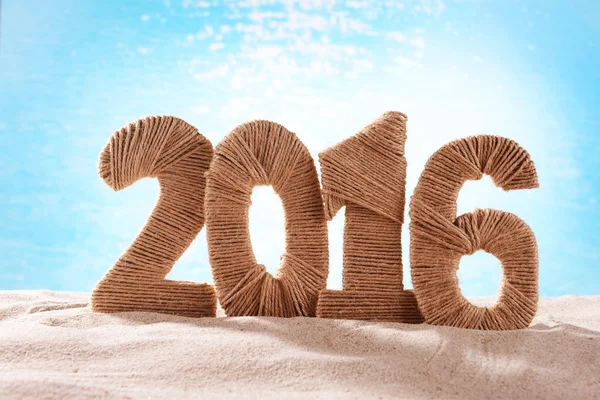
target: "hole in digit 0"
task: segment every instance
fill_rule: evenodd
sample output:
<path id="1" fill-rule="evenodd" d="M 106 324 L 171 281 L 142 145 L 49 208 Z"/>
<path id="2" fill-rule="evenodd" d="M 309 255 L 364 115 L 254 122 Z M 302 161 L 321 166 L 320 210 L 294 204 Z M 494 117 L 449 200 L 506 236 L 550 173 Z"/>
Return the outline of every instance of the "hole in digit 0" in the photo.
<path id="1" fill-rule="evenodd" d="M 258 263 L 265 265 L 268 272 L 275 276 L 280 264 L 280 257 L 285 253 L 285 216 L 283 206 L 280 198 L 271 186 L 256 186 L 253 190 L 251 198 L 252 203 L 249 209 L 249 226 L 252 248 Z"/>

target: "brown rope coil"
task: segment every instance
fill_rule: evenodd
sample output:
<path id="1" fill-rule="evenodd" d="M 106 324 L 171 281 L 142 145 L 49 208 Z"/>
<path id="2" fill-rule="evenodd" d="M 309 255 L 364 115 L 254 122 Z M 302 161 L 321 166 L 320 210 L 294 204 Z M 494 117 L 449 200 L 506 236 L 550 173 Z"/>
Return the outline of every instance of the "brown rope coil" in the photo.
<path id="1" fill-rule="evenodd" d="M 528 153 L 513 141 L 502 137 L 482 135 L 467 138 L 449 143 L 436 152 L 428 161 L 413 195 L 410 206 L 411 260 L 411 274 L 418 305 L 427 323 L 483 330 L 504 330 L 525 328 L 530 324 L 536 312 L 538 297 L 538 256 L 535 236 L 526 223 L 513 214 L 491 209 L 479 210 L 456 217 L 457 197 L 464 182 L 469 179 L 478 180 L 485 174 L 490 175 L 495 184 L 505 190 L 527 189 L 538 187 L 537 173 Z M 462 256 L 472 254 L 480 248 L 494 255 L 501 261 L 503 273 L 499 296 L 496 304 L 490 307 L 477 307 L 468 302 L 461 294 L 456 273 Z"/>
<path id="2" fill-rule="evenodd" d="M 180 119 L 170 116 L 152 116 L 129 124 L 114 133 L 101 153 L 99 163 L 99 174 L 108 186 L 118 191 L 145 177 L 157 177 L 160 185 L 160 194 L 157 204 L 144 227 L 132 244 L 97 285 L 92 294 L 91 303 L 93 311 L 106 312 L 143 311 L 166 313 L 192 317 L 216 316 L 216 298 L 214 289 L 211 285 L 169 280 L 164 279 L 176 262 L 204 226 L 204 213 L 203 204 L 206 181 L 204 175 L 210 164 L 213 153 L 212 144 L 192 126 Z"/>
<path id="3" fill-rule="evenodd" d="M 218 297 L 221 305 L 229 316 L 275 316 L 280 317 L 315 316 L 318 293 L 325 287 L 328 271 L 328 257 L 327 230 L 319 181 L 314 162 L 307 149 L 297 137 L 282 126 L 269 121 L 253 121 L 238 126 L 217 146 L 214 158 L 207 175 L 206 209 L 207 213 L 207 236 L 210 261 Z M 276 278 L 269 274 L 264 266 L 257 264 L 252 248 L 248 224 L 248 212 L 253 186 L 270 184 L 281 198 L 285 212 L 286 250 Z"/>
<path id="4" fill-rule="evenodd" d="M 344 231 L 343 290 L 325 290 L 320 294 L 317 312 L 318 317 L 418 323 L 423 321 L 413 293 L 403 289 L 401 234 L 404 217 L 406 166 L 404 151 L 406 139 L 406 115 L 398 112 L 388 112 L 352 137 L 324 151 L 319 154 L 327 219 L 332 219 L 342 206 L 346 206 Z"/>

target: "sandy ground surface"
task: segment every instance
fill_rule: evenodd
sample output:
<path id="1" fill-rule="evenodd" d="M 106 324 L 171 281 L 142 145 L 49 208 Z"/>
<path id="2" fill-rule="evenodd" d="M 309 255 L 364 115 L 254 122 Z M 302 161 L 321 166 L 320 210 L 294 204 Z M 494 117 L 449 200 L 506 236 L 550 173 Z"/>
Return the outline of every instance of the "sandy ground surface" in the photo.
<path id="1" fill-rule="evenodd" d="M 541 300 L 538 313 L 530 329 L 507 332 L 487 332 L 434 326 L 302 318 L 285 319 L 257 317 L 195 319 L 148 313 L 99 314 L 90 312 L 87 294 L 43 291 L 0 291 L 0 398 L 179 398 L 466 398 L 489 399 L 500 398 L 553 399 L 600 398 L 600 296 L 579 297 L 569 296 Z"/>

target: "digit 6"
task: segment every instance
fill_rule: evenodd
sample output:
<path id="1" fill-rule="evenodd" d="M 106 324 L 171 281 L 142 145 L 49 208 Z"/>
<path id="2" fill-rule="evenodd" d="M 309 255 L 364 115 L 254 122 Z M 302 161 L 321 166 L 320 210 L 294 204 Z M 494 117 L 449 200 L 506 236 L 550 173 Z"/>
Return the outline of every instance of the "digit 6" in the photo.
<path id="1" fill-rule="evenodd" d="M 538 297 L 538 256 L 535 236 L 525 222 L 513 214 L 491 209 L 478 210 L 456 217 L 456 203 L 459 191 L 467 179 L 479 179 L 485 174 L 490 175 L 495 185 L 505 190 L 529 189 L 538 187 L 537 173 L 528 153 L 513 141 L 502 137 L 482 135 L 458 140 L 445 145 L 430 157 L 421 176 L 410 204 L 410 230 L 411 238 L 410 255 L 412 280 L 418 305 L 427 323 L 465 328 L 488 330 L 504 330 L 525 328 L 530 324 L 536 312 Z M 461 294 L 456 273 L 462 256 L 472 254 L 480 248 L 494 255 L 502 262 L 503 276 L 498 302 L 490 307 L 477 307 L 468 302 Z"/>

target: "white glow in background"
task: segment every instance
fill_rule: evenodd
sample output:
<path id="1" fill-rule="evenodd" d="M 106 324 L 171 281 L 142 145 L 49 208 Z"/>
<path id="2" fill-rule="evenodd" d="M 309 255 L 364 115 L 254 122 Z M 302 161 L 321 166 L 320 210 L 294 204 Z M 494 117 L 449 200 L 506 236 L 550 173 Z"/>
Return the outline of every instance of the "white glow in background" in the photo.
<path id="1" fill-rule="evenodd" d="M 459 214 L 487 206 L 517 214 L 533 228 L 540 246 L 540 285 L 542 294 L 576 292 L 590 266 L 580 264 L 578 280 L 565 281 L 569 251 L 597 260 L 594 244 L 577 231 L 575 209 L 595 205 L 596 195 L 581 179 L 582 160 L 575 155 L 582 142 L 597 146 L 592 137 L 577 137 L 572 119 L 585 116 L 586 102 L 575 103 L 562 76 L 544 61 L 553 55 L 562 34 L 574 21 L 571 15 L 544 8 L 546 2 L 533 5 L 454 1 L 358 2 L 312 1 L 176 2 L 100 5 L 64 0 L 50 9 L 29 10 L 15 2 L 5 5 L 4 14 L 19 15 L 19 19 L 3 19 L 3 51 L 0 55 L 0 81 L 11 99 L 0 99 L 2 114 L 0 132 L 10 132 L 8 158 L 0 178 L 16 192 L 1 198 L 5 213 L 5 228 L 12 233 L 0 239 L 9 252 L 0 274 L 11 287 L 48 287 L 67 290 L 89 290 L 135 237 L 153 208 L 158 192 L 156 182 L 144 180 L 115 195 L 96 176 L 97 155 L 112 132 L 128 122 L 149 114 L 174 114 L 193 124 L 215 145 L 239 123 L 262 118 L 277 121 L 298 135 L 317 161 L 318 152 L 343 140 L 389 109 L 408 114 L 408 139 L 405 151 L 408 162 L 407 202 L 428 157 L 448 141 L 479 133 L 497 134 L 513 139 L 530 152 L 539 172 L 541 189 L 508 193 L 494 187 L 489 180 L 467 184 L 459 196 Z M 251 229 L 256 258 L 273 272 L 284 249 L 282 216 L 278 200 L 261 187 L 252 198 Z M 474 256 L 461 263 L 461 287 L 467 295 L 491 294 L 498 287 L 497 261 L 490 257 Z M 168 276 L 173 279 L 212 282 L 204 229 Z M 341 287 L 343 209 L 329 225 L 330 249 L 330 288 Z M 403 238 L 405 283 L 410 287 L 408 218 L 406 214 Z M 40 189 L 29 192 L 28 174 L 35 168 Z M 573 104 L 569 115 L 563 110 L 567 99 Z M 556 33 L 551 40 L 539 33 L 543 31 Z M 34 235 L 44 229 L 43 241 Z M 582 49 L 593 44 L 579 41 Z M 94 41 L 86 32 L 94 30 Z"/>

